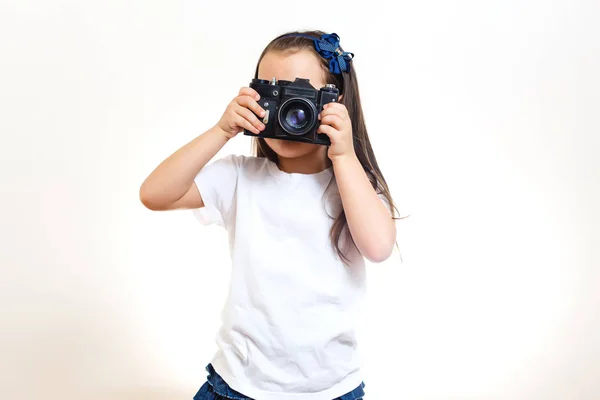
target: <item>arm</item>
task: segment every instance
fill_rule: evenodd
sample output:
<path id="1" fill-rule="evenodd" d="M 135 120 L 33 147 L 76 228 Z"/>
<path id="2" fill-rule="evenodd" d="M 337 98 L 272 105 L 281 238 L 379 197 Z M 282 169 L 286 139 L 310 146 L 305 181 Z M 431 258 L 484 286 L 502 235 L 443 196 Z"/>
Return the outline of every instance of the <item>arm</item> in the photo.
<path id="1" fill-rule="evenodd" d="M 332 161 L 334 172 L 351 235 L 360 253 L 371 262 L 381 262 L 388 258 L 392 252 L 396 237 L 396 226 L 391 214 L 373 188 L 354 150 L 352 128 L 350 118 L 346 107 L 339 103 L 328 103 L 320 114 L 321 124 L 317 131 L 327 134 L 331 140 L 331 145 L 328 150 L 328 156 Z"/>
<path id="2" fill-rule="evenodd" d="M 242 87 L 237 97 L 233 99 L 216 125 L 178 150 L 164 161 L 149 175 L 140 188 L 140 200 L 147 208 L 154 210 L 191 209 L 204 207 L 204 203 L 196 185 L 194 179 L 202 169 L 228 141 L 244 129 L 251 131 L 257 134 L 265 128 L 255 114 L 263 116 L 265 111 L 256 102 L 260 97 L 257 92 L 250 88 Z"/>
<path id="3" fill-rule="evenodd" d="M 193 180 L 199 172 L 218 152 L 228 141 L 230 137 L 216 125 L 178 150 L 161 163 L 146 179 L 140 187 L 140 201 L 148 208 L 156 211 L 161 210 L 184 209 L 200 208 L 204 206 L 201 196 Z"/>
<path id="4" fill-rule="evenodd" d="M 390 213 L 373 188 L 357 157 L 354 155 L 335 157 L 332 161 L 335 175 L 351 235 L 358 249 L 364 257 L 373 262 L 381 262 L 387 259 L 392 252 L 396 236 L 396 225 Z"/>

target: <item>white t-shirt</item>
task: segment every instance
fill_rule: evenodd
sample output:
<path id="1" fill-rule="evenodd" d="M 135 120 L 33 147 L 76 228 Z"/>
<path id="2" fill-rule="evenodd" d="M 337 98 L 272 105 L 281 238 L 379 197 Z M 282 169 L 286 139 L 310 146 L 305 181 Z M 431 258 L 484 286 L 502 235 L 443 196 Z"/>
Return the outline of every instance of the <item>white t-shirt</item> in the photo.
<path id="1" fill-rule="evenodd" d="M 222 313 L 222 326 L 216 336 L 218 350 L 212 361 L 214 368 L 234 390 L 259 400 L 331 400 L 356 388 L 362 381 L 360 369 L 361 357 L 358 351 L 355 330 L 366 286 L 364 258 L 353 245 L 345 248 L 352 263 L 345 267 L 332 245 L 329 235 L 334 219 L 327 216 L 337 217 L 342 207 L 332 168 L 313 174 L 287 173 L 280 170 L 276 164 L 266 158 L 231 155 L 208 163 L 194 179 L 206 206 L 193 211 L 203 225 L 215 223 L 225 227 L 228 233 L 232 262 L 230 291 Z"/>

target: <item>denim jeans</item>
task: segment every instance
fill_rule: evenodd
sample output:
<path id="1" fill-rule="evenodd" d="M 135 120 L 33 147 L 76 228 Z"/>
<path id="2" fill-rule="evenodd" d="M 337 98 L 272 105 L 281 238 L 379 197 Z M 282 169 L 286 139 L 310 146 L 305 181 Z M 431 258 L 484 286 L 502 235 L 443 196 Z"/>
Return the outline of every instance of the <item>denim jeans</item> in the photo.
<path id="1" fill-rule="evenodd" d="M 254 400 L 232 389 L 214 369 L 210 362 L 206 367 L 208 374 L 207 380 L 192 399 L 196 400 Z M 363 390 L 365 386 L 363 381 L 358 387 L 344 395 L 332 400 L 362 400 L 365 394 Z"/>

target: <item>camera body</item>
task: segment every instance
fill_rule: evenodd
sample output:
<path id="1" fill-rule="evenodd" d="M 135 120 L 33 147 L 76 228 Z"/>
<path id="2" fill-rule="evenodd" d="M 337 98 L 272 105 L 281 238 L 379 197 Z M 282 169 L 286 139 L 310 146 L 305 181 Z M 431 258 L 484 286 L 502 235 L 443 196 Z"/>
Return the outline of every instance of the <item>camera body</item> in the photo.
<path id="1" fill-rule="evenodd" d="M 339 92 L 335 85 L 329 84 L 317 91 L 310 83 L 308 79 L 296 78 L 294 82 L 283 80 L 277 81 L 274 77 L 271 81 L 258 79 L 253 79 L 250 85 L 261 97 L 258 103 L 266 112 L 264 119 L 257 116 L 266 127 L 258 135 L 245 129 L 243 135 L 303 142 L 330 146 L 331 142 L 327 135 L 316 132 L 320 124 L 318 115 L 322 110 L 324 105 L 331 102 L 338 102 Z"/>

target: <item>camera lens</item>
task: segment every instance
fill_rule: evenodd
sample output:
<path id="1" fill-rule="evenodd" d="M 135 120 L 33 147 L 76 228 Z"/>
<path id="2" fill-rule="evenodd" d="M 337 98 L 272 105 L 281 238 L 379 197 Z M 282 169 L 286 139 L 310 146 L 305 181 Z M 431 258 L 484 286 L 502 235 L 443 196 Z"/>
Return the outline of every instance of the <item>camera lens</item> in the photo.
<path id="1" fill-rule="evenodd" d="M 297 129 L 301 129 L 305 125 L 306 121 L 306 115 L 305 111 L 301 108 L 289 110 L 286 116 L 286 122 L 294 128 Z"/>
<path id="2" fill-rule="evenodd" d="M 282 128 L 288 133 L 292 135 L 303 135 L 307 133 L 315 126 L 316 120 L 316 108 L 314 104 L 307 100 L 302 98 L 293 98 L 284 102 L 280 108 L 279 117 L 279 122 Z"/>

